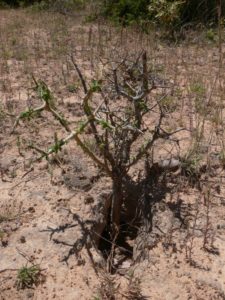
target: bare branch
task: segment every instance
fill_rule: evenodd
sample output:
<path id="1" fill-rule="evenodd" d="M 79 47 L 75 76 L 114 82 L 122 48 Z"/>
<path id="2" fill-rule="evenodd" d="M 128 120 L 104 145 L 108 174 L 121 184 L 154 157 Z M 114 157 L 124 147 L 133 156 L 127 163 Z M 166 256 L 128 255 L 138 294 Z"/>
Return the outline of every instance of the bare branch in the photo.
<path id="1" fill-rule="evenodd" d="M 117 95 L 121 94 L 120 93 L 119 86 L 118 85 L 117 70 L 115 69 L 113 69 L 113 72 L 114 84 Z"/>
<path id="2" fill-rule="evenodd" d="M 88 93 L 88 89 L 86 83 L 82 74 L 77 64 L 74 59 L 73 55 L 71 53 L 71 60 L 74 67 L 77 72 L 82 84 L 85 95 L 86 94 Z"/>
<path id="3" fill-rule="evenodd" d="M 15 130 L 15 129 L 18 125 L 20 120 L 23 119 L 31 117 L 36 113 L 43 111 L 46 107 L 47 106 L 46 102 L 42 100 L 43 104 L 40 106 L 34 109 L 29 109 L 19 114 L 16 119 L 14 123 L 13 127 L 11 131 L 11 134 L 13 134 Z"/>
<path id="4" fill-rule="evenodd" d="M 153 146 L 155 141 L 159 138 L 157 130 L 156 130 L 153 135 L 152 139 L 147 142 L 146 145 L 142 146 L 140 150 L 139 150 L 137 155 L 133 158 L 127 167 L 129 168 L 137 163 L 143 156 L 144 155 L 145 155 L 148 150 L 149 149 Z"/>
<path id="5" fill-rule="evenodd" d="M 68 125 L 67 121 L 56 111 L 51 107 L 49 106 L 48 108 L 49 110 L 53 115 L 60 123 L 65 129 L 67 132 L 71 132 L 71 130 L 69 126 Z"/>
<path id="6" fill-rule="evenodd" d="M 86 115 L 89 120 L 89 122 L 97 144 L 99 146 L 101 144 L 101 140 L 98 134 L 97 129 L 95 125 L 94 120 L 95 118 L 91 108 L 89 105 L 89 101 L 92 97 L 93 93 L 93 90 L 90 88 L 86 94 L 83 100 L 83 109 Z"/>
<path id="7" fill-rule="evenodd" d="M 144 53 L 142 55 L 142 59 L 143 71 L 142 75 L 143 85 L 143 89 L 144 91 L 148 91 L 148 77 L 147 62 L 147 54 L 145 50 Z"/>

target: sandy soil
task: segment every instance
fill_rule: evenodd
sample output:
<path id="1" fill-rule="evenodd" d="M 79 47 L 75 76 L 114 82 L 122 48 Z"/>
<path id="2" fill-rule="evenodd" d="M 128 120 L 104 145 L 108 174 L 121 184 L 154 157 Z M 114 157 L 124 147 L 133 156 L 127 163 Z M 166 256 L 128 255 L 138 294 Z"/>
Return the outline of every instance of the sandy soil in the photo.
<path id="1" fill-rule="evenodd" d="M 224 111 L 224 66 L 219 64 L 219 55 L 216 41 L 208 41 L 203 33 L 191 33 L 187 40 L 177 45 L 167 45 L 154 34 L 146 36 L 136 30 L 114 28 L 108 24 L 94 24 L 84 23 L 81 18 L 67 18 L 63 15 L 12 11 L 0 11 L 1 62 L 0 89 L 0 285 L 0 299 L 63 299 L 67 300 L 134 299 L 172 300 L 177 299 L 225 299 L 225 177 L 220 158 L 223 153 L 224 121 L 218 116 Z M 206 116 L 201 143 L 201 165 L 207 169 L 201 172 L 198 185 L 193 185 L 179 170 L 166 176 L 166 184 L 161 177 L 158 189 L 162 193 L 161 200 L 154 205 L 153 228 L 147 235 L 149 243 L 141 258 L 135 261 L 127 255 L 115 274 L 111 275 L 106 272 L 106 263 L 100 253 L 94 247 L 87 249 L 87 232 L 91 230 L 89 224 L 111 190 L 111 182 L 106 176 L 99 176 L 99 171 L 74 143 L 68 144 L 53 163 L 49 164 L 45 161 L 32 163 L 38 153 L 27 148 L 30 140 L 43 150 L 52 145 L 55 131 L 61 137 L 67 134 L 47 111 L 29 121 L 21 122 L 14 134 L 10 134 L 16 116 L 28 106 L 39 106 L 39 100 L 32 90 L 31 73 L 45 81 L 54 92 L 58 109 L 76 125 L 83 117 L 81 106 L 82 93 L 78 77 L 69 60 L 68 56 L 73 50 L 87 80 L 104 73 L 108 61 L 113 57 L 115 61 L 129 51 L 134 56 L 140 49 L 146 49 L 151 59 L 151 67 L 158 80 L 164 80 L 175 85 L 174 98 L 177 106 L 166 119 L 166 128 L 173 128 L 180 124 L 195 133 L 202 125 L 202 114 Z M 180 149 L 160 142 L 156 147 L 156 160 L 167 157 L 170 150 L 174 155 L 187 153 L 191 138 L 190 132 L 176 135 L 180 142 Z M 28 288 L 21 289 L 18 283 L 18 272 L 23 266 L 40 265 L 41 273 L 38 284 Z M 224 43 L 221 49 L 225 54 Z M 166 108 L 171 109 L 170 101 Z M 140 241 L 147 237 L 139 236 Z"/>

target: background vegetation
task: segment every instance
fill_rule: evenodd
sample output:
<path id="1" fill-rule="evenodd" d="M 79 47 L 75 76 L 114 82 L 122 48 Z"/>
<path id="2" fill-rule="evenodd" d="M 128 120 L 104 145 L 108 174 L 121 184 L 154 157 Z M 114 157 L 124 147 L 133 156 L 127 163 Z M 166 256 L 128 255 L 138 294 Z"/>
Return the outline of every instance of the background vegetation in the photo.
<path id="1" fill-rule="evenodd" d="M 146 21 L 153 22 L 164 26 L 177 26 L 179 27 L 191 22 L 196 24 L 203 23 L 208 26 L 214 25 L 218 17 L 218 7 L 221 7 L 221 14 L 223 18 L 225 15 L 225 2 L 220 0 L 203 0 L 199 1 L 193 0 L 120 0 L 58 0 L 54 1 L 50 0 L 0 0 L 0 6 L 10 6 L 14 7 L 34 5 L 41 9 L 48 9 L 54 7 L 70 9 L 75 9 L 89 2 L 96 4 L 99 9 L 99 13 L 104 16 L 109 18 L 115 22 L 125 25 L 136 23 L 146 23 Z"/>

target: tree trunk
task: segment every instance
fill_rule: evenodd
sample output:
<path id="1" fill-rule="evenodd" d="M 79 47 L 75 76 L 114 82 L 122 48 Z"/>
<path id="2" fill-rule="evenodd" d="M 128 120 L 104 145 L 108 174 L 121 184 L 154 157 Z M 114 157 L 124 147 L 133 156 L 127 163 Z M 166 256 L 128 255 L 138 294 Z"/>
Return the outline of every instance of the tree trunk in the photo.
<path id="1" fill-rule="evenodd" d="M 115 239 L 118 235 L 120 228 L 119 229 L 120 225 L 121 212 L 123 201 L 122 179 L 122 177 L 115 175 L 113 178 L 113 189 L 112 208 L 111 214 L 112 230 L 112 238 Z"/>

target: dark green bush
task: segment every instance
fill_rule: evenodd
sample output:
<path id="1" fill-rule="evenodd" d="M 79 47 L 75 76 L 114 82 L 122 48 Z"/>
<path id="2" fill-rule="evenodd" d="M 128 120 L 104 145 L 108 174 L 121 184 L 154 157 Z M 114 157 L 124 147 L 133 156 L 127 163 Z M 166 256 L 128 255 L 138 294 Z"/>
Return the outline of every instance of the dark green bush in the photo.
<path id="1" fill-rule="evenodd" d="M 0 6 L 5 6 L 5 5 L 9 7 L 13 7 L 26 6 L 34 4 L 36 2 L 42 2 L 39 0 L 4 0 L 0 1 Z"/>
<path id="2" fill-rule="evenodd" d="M 181 18 L 183 22 L 183 23 L 194 22 L 200 22 L 205 24 L 212 23 L 216 23 L 218 18 L 218 6 L 220 2 L 219 0 L 186 0 L 183 8 L 181 12 Z M 222 17 L 225 17 L 225 1 L 221 0 L 221 6 L 222 5 L 221 9 Z"/>
<path id="3" fill-rule="evenodd" d="M 58 7 L 70 8 L 71 6 L 76 5 L 79 7 L 84 4 L 85 0 L 0 0 L 0 6 L 6 5 L 10 7 L 23 7 L 31 5 L 36 5 L 41 7 L 44 9 L 46 9 L 57 6 Z"/>
<path id="4" fill-rule="evenodd" d="M 102 11 L 105 16 L 109 17 L 114 21 L 121 23 L 124 25 L 127 25 L 133 22 L 139 22 L 137 21 L 148 19 L 149 15 L 148 9 L 149 1 L 150 0 L 116 0 L 114 1 L 110 0 L 106 0 L 103 4 L 103 9 Z"/>

